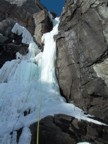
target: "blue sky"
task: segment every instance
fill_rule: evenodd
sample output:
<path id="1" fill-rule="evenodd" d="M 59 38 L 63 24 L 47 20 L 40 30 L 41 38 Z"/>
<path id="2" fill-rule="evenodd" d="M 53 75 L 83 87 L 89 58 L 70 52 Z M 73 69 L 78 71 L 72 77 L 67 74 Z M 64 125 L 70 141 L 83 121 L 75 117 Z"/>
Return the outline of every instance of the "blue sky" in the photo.
<path id="1" fill-rule="evenodd" d="M 39 0 L 42 2 L 40 3 L 44 3 L 43 4 L 49 11 L 53 11 L 54 12 L 59 16 L 62 10 L 62 8 L 64 5 L 65 0 Z"/>

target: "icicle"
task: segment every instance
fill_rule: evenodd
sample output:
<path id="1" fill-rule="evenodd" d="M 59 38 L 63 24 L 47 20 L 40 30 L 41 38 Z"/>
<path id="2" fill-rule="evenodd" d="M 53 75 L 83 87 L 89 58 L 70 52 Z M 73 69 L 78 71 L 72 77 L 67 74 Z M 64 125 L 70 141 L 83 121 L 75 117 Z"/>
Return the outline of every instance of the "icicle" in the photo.
<path id="1" fill-rule="evenodd" d="M 20 137 L 19 142 L 18 144 L 30 144 L 31 142 L 31 133 L 29 128 L 28 127 L 24 127 L 22 133 Z"/>
<path id="2" fill-rule="evenodd" d="M 12 135 L 11 144 L 17 144 L 17 132 L 15 130 Z"/>

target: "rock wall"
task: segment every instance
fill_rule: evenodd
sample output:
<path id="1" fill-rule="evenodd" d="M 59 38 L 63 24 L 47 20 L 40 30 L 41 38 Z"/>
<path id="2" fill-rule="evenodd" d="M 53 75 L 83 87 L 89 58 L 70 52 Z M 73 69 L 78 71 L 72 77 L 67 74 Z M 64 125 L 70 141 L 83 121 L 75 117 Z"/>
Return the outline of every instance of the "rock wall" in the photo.
<path id="1" fill-rule="evenodd" d="M 18 23 L 26 28 L 34 37 L 34 41 L 39 44 L 41 45 L 41 35 L 42 37 L 43 33 L 48 32 L 52 29 L 52 24 L 49 17 L 48 13 L 45 7 L 37 0 L 0 0 L 0 40 L 0 68 L 6 61 L 10 60 L 15 59 L 16 55 L 16 52 L 19 52 L 24 55 L 25 54 L 28 52 L 27 45 L 22 44 L 21 40 L 22 38 L 12 33 L 11 31 L 15 23 Z M 15 43 L 13 43 L 13 40 L 15 40 Z M 41 18 L 40 16 L 41 13 Z M 23 50 L 23 54 L 22 52 Z M 38 23 L 39 22 L 41 23 Z"/>
<path id="2" fill-rule="evenodd" d="M 67 0 L 64 9 L 60 18 L 59 33 L 56 38 L 57 42 L 57 51 L 56 72 L 57 76 L 61 91 L 61 92 L 68 100 L 81 108 L 89 113 L 106 121 L 108 121 L 108 88 L 106 83 L 105 78 L 102 74 L 102 72 L 99 76 L 99 71 L 100 69 L 96 69 L 97 63 L 99 66 L 102 62 L 107 63 L 103 61 L 108 58 L 108 1 L 106 0 Z M 104 71 L 107 76 L 108 71 L 108 67 Z M 101 72 L 103 69 L 101 67 Z"/>
<path id="3" fill-rule="evenodd" d="M 35 23 L 36 27 L 35 25 L 35 33 L 34 31 L 35 38 L 39 45 L 41 45 L 41 38 L 44 33 L 51 31 L 53 26 L 52 27 L 52 23 L 49 16 L 48 11 L 44 10 L 42 10 L 39 12 L 34 14 L 33 16 Z"/>
<path id="4" fill-rule="evenodd" d="M 44 9 L 45 9 L 37 0 L 36 4 L 34 0 L 15 0 L 17 1 L 9 0 L 1 0 L 0 3 L 1 4 L 0 11 L 0 21 L 1 21 L 7 18 L 11 18 L 15 20 L 17 22 L 26 27 L 27 27 L 27 28 L 33 35 L 35 27 L 33 19 L 33 14 L 38 12 Z"/>

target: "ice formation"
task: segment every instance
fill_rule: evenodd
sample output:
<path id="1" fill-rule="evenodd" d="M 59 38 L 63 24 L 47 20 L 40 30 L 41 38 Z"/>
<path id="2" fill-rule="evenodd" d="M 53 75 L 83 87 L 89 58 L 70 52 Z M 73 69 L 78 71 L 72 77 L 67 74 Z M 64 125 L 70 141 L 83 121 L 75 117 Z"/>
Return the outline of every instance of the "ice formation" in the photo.
<path id="1" fill-rule="evenodd" d="M 87 142 L 78 142 L 80 143 L 76 143 L 79 144 L 91 144 Z"/>
<path id="2" fill-rule="evenodd" d="M 59 17 L 53 20 L 54 27 L 52 31 L 43 35 L 42 40 L 44 43 L 44 52 L 39 52 L 38 46 L 34 43 L 31 34 L 23 27 L 16 23 L 11 32 L 17 33 L 18 35 L 22 35 L 22 42 L 29 44 L 29 53 L 24 57 L 17 53 L 17 59 L 10 61 L 6 62 L 0 70 L 0 144 L 16 144 L 16 130 L 23 127 L 23 131 L 18 144 L 30 144 L 31 134 L 29 128 L 30 125 L 38 120 L 38 113 L 40 110 L 40 118 L 43 118 L 49 115 L 60 114 L 64 114 L 73 116 L 79 119 L 81 119 L 94 122 L 94 123 L 101 124 L 100 122 L 91 119 L 87 117 L 82 110 L 76 107 L 72 104 L 69 104 L 65 102 L 64 98 L 60 95 L 59 91 L 59 87 L 56 79 L 55 72 L 55 66 L 54 66 L 56 58 L 56 44 L 52 36 L 57 35 L 58 31 Z M 12 136 L 9 134 L 14 130 Z M 24 112 L 28 113 L 25 117 Z"/>

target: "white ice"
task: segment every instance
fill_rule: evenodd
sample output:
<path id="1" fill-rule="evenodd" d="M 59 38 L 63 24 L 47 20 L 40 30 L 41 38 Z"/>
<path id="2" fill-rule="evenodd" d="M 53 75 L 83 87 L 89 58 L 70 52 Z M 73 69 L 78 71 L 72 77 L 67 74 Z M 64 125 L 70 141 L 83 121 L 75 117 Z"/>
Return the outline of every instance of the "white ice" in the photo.
<path id="1" fill-rule="evenodd" d="M 25 127 L 24 127 L 22 132 L 22 136 L 21 134 L 18 144 L 30 144 L 31 140 L 31 133 L 29 128 Z"/>
<path id="2" fill-rule="evenodd" d="M 10 132 L 15 131 L 20 128 L 24 127 L 21 137 L 18 144 L 29 144 L 31 139 L 31 135 L 28 127 L 32 124 L 38 120 L 38 112 L 40 112 L 40 117 L 41 119 L 49 115 L 60 114 L 64 114 L 76 117 L 76 118 L 85 120 L 93 122 L 98 124 L 102 124 L 102 123 L 91 119 L 80 109 L 72 104 L 69 104 L 65 102 L 64 98 L 60 95 L 59 88 L 56 78 L 55 73 L 56 48 L 56 43 L 52 37 L 58 33 L 58 29 L 59 19 L 57 18 L 53 21 L 54 27 L 52 31 L 43 35 L 42 40 L 44 43 L 44 51 L 39 53 L 38 47 L 33 41 L 31 34 L 23 27 L 16 23 L 11 32 L 17 33 L 18 35 L 22 34 L 23 39 L 22 42 L 29 44 L 29 54 L 23 56 L 17 53 L 17 59 L 10 61 L 6 62 L 0 70 L 0 144 L 4 144 L 4 142 L 7 144 L 14 144 L 16 137 L 16 132 L 11 137 Z M 24 111 L 28 112 L 28 115 L 24 116 Z"/>
<path id="3" fill-rule="evenodd" d="M 12 31 L 14 33 L 20 35 L 22 35 L 22 43 L 30 44 L 30 42 L 33 42 L 33 38 L 30 33 L 26 28 L 22 26 L 17 23 L 16 23 L 13 28 Z"/>
<path id="4" fill-rule="evenodd" d="M 76 143 L 79 144 L 91 144 L 88 142 L 78 142 L 80 143 Z"/>

